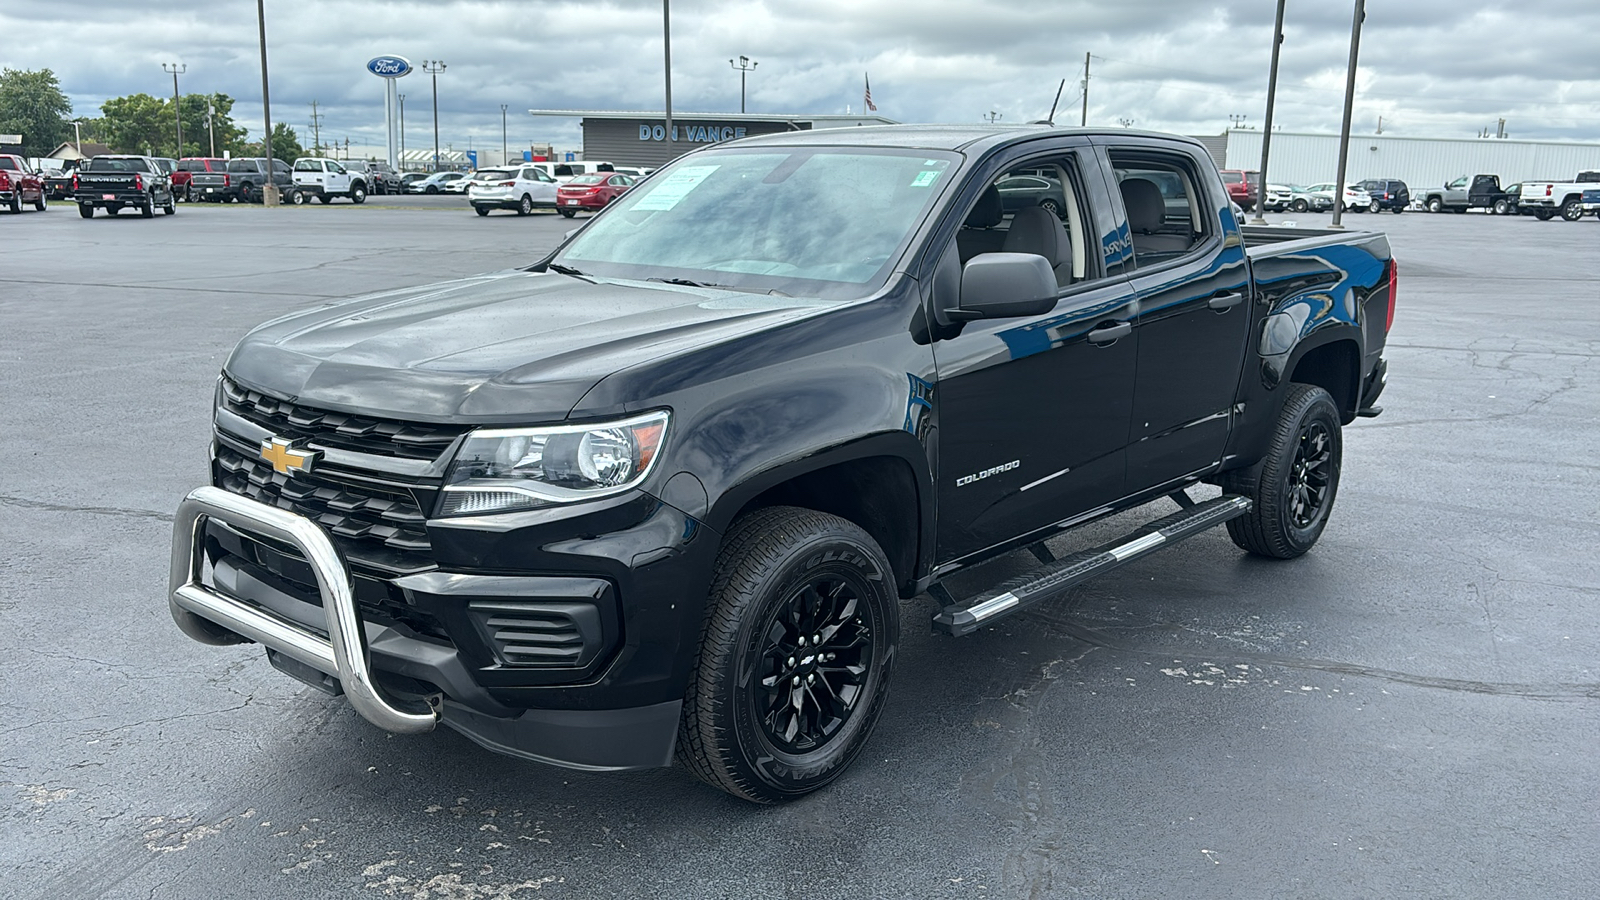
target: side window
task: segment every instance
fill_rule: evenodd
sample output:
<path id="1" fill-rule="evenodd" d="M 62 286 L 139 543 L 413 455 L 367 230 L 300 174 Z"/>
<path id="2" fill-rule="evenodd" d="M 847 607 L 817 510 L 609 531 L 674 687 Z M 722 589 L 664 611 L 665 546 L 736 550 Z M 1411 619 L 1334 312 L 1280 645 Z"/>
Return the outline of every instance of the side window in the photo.
<path id="1" fill-rule="evenodd" d="M 1131 235 L 1136 268 L 1144 268 L 1182 257 L 1205 241 L 1215 227 L 1201 188 L 1202 183 L 1190 160 L 1166 154 L 1120 154 L 1113 152 L 1111 156 Z"/>
<path id="2" fill-rule="evenodd" d="M 963 264 L 981 253 L 1004 252 L 1034 253 L 1045 257 L 1055 271 L 1058 285 L 1063 287 L 1095 277 L 1083 237 L 1091 231 L 1083 204 L 1084 198 L 1075 158 L 1068 155 L 1046 160 L 1035 159 L 1004 172 L 991 181 L 967 215 L 956 237 L 959 259 Z"/>
<path id="3" fill-rule="evenodd" d="M 280 174 L 286 175 L 291 174 L 291 170 L 289 166 L 285 161 L 278 159 L 273 159 L 273 172 L 275 175 Z"/>
<path id="4" fill-rule="evenodd" d="M 347 174 L 347 169 L 337 162 L 329 161 L 327 164 L 329 170 L 336 174 Z"/>

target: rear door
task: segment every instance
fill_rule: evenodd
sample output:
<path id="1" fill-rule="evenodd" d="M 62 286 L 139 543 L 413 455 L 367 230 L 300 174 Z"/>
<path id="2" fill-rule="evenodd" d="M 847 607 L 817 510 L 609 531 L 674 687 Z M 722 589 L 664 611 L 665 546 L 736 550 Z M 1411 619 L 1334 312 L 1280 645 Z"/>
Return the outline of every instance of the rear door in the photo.
<path id="1" fill-rule="evenodd" d="M 958 334 L 935 341 L 937 434 L 937 559 L 945 563 L 1056 525 L 1120 498 L 1124 487 L 1124 449 L 1131 406 L 1137 341 L 1130 289 L 1120 269 L 1125 247 L 1110 214 L 1110 200 L 1092 148 L 1082 138 L 1033 143 L 980 169 L 957 212 L 963 226 L 942 247 L 930 290 L 936 308 L 952 308 L 960 285 L 962 260 L 982 252 L 1035 252 L 1055 262 L 1060 289 L 1055 307 L 1044 315 L 966 322 Z M 1025 171 L 1048 171 L 1062 186 L 1066 204 L 1055 211 L 1040 204 L 1002 212 L 997 184 Z M 1058 234 L 1066 246 L 1038 242 L 1046 232 Z M 913 382 L 913 392 L 929 387 Z"/>
<path id="2" fill-rule="evenodd" d="M 1133 139 L 1107 142 L 1106 156 L 1117 183 L 1113 194 L 1131 237 L 1134 259 L 1130 280 L 1137 305 L 1138 354 L 1130 431 L 1127 438 L 1127 492 L 1139 492 L 1206 470 L 1221 459 L 1232 425 L 1250 325 L 1250 279 L 1243 245 L 1204 150 L 1175 147 L 1169 143 Z"/>
<path id="3" fill-rule="evenodd" d="M 556 180 L 537 167 L 524 167 L 520 176 L 529 195 L 536 204 L 556 206 L 556 194 L 558 186 Z"/>

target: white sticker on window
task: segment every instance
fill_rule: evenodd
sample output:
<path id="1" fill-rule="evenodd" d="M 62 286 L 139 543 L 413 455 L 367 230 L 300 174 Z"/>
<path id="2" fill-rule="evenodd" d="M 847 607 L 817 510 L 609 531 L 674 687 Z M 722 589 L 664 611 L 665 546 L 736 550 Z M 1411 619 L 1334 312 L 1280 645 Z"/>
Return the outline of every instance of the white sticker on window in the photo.
<path id="1" fill-rule="evenodd" d="M 666 177 L 653 184 L 649 193 L 633 206 L 635 210 L 663 211 L 672 209 L 720 166 L 714 165 L 681 167 Z"/>
<path id="2" fill-rule="evenodd" d="M 925 170 L 920 172 L 914 179 L 910 186 L 913 187 L 927 187 L 933 184 L 941 173 L 939 171 Z"/>

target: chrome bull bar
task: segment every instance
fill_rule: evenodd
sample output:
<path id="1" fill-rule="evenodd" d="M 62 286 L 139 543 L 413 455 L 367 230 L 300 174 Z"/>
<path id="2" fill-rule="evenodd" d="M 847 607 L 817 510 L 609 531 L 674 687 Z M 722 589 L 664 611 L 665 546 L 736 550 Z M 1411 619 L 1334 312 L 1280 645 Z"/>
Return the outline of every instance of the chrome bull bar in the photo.
<path id="1" fill-rule="evenodd" d="M 216 626 L 250 639 L 339 680 L 353 707 L 362 717 L 380 728 L 397 733 L 421 733 L 433 730 L 439 719 L 438 708 L 427 714 L 407 713 L 385 698 L 373 680 L 362 620 L 355 602 L 352 582 L 344 561 L 326 533 L 309 519 L 209 485 L 194 490 L 181 502 L 175 518 L 171 563 L 169 604 L 173 618 L 183 633 L 206 644 L 236 643 L 234 636 L 218 630 Z M 203 522 L 212 518 L 244 531 L 261 534 L 291 544 L 301 552 L 315 573 L 327 619 L 327 639 L 293 622 L 224 595 L 201 583 L 204 548 Z"/>

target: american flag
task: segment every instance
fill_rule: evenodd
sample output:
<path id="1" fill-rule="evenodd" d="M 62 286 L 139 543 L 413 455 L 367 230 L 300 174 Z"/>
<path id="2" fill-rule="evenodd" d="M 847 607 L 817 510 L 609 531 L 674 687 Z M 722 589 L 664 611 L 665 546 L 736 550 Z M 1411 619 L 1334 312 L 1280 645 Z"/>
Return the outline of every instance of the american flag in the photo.
<path id="1" fill-rule="evenodd" d="M 867 111 L 877 111 L 877 106 L 873 103 L 870 85 L 870 79 L 864 75 L 865 82 L 864 105 Z"/>

